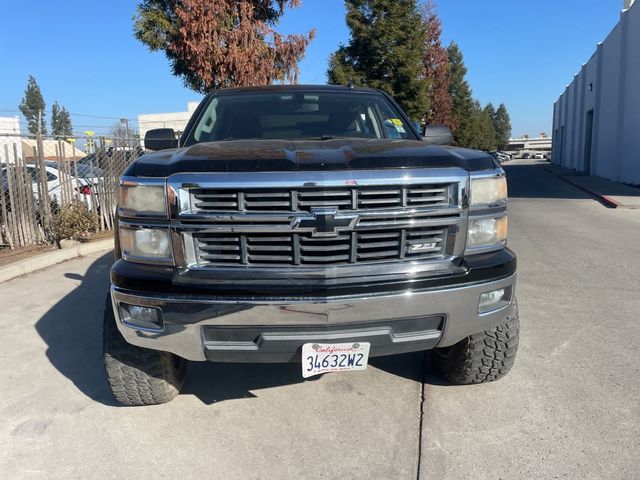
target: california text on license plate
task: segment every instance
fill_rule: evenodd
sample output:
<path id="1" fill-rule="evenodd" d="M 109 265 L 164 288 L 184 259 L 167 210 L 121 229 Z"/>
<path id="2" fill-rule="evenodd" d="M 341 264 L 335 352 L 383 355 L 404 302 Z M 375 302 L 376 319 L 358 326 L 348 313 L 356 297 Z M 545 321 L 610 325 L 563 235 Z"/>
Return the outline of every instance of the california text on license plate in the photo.
<path id="1" fill-rule="evenodd" d="M 358 342 L 354 343 L 327 344 L 311 343 L 304 344 L 302 348 L 302 374 L 304 378 L 328 372 L 335 372 L 349 370 L 365 370 L 367 366 L 370 346 L 369 342 Z"/>

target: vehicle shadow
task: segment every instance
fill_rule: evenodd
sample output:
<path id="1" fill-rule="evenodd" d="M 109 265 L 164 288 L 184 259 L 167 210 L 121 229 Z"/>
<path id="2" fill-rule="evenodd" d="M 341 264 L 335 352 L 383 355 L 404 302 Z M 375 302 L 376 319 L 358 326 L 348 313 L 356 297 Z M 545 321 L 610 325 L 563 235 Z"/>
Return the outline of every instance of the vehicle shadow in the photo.
<path id="1" fill-rule="evenodd" d="M 540 164 L 507 164 L 501 164 L 507 174 L 508 184 L 508 192 L 509 198 L 546 198 L 569 199 L 588 199 L 596 201 L 594 197 L 568 183 L 551 173 L 541 168 Z"/>
<path id="2" fill-rule="evenodd" d="M 114 259 L 110 251 L 92 263 L 84 275 L 66 273 L 65 277 L 81 281 L 76 288 L 60 300 L 41 317 L 36 324 L 36 330 L 48 346 L 46 354 L 53 366 L 89 398 L 108 406 L 118 406 L 109 389 L 104 372 L 102 350 L 102 322 L 105 299 L 109 286 L 109 269 Z M 302 378 L 299 364 L 248 364 L 189 362 L 186 384 L 182 394 L 195 396 L 206 404 L 213 404 L 226 400 L 256 397 L 252 391 L 316 380 L 322 377 L 315 377 L 306 380 Z M 421 383 L 425 378 L 430 382 L 440 382 L 439 377 L 431 374 L 422 352 L 370 359 L 370 366 Z"/>
<path id="3" fill-rule="evenodd" d="M 301 375 L 301 368 L 299 363 L 280 364 L 249 364 L 190 362 L 186 383 L 182 391 L 182 395 L 193 395 L 206 404 L 214 404 L 225 400 L 257 397 L 251 391 L 305 382 L 319 381 L 322 376 L 303 379 Z M 426 378 L 430 378 L 430 374 L 425 375 L 424 366 L 424 352 L 418 352 L 407 354 L 372 358 L 368 361 L 370 366 L 407 379 L 420 383 Z M 438 376 L 432 381 L 439 382 Z"/>
<path id="4" fill-rule="evenodd" d="M 80 281 L 79 285 L 47 311 L 37 322 L 35 329 L 48 346 L 46 354 L 53 366 L 66 377 L 83 393 L 95 401 L 111 406 L 117 405 L 107 385 L 103 366 L 102 347 L 102 320 L 105 298 L 109 283 L 109 269 L 113 260 L 113 253 L 109 252 L 92 263 L 84 276 L 68 272 L 65 277 Z"/>

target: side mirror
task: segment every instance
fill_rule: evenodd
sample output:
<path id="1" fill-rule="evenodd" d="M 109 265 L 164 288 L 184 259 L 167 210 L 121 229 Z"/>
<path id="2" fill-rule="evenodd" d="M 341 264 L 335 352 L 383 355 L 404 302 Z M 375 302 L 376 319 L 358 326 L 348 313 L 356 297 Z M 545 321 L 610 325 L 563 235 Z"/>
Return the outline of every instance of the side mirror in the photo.
<path id="1" fill-rule="evenodd" d="M 151 129 L 145 133 L 144 144 L 146 149 L 155 151 L 160 150 L 176 148 L 179 145 L 174 130 L 170 128 Z"/>
<path id="2" fill-rule="evenodd" d="M 434 145 L 451 145 L 453 142 L 453 137 L 451 131 L 449 127 L 444 125 L 427 125 L 424 132 L 423 139 L 426 143 Z"/>

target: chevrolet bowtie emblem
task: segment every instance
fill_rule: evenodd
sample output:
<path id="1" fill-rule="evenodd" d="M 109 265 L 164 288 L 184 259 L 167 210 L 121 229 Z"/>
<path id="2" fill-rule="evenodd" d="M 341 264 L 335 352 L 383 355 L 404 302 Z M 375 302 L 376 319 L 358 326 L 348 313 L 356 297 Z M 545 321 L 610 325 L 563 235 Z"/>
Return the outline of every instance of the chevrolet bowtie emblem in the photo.
<path id="1" fill-rule="evenodd" d="M 340 231 L 349 230 L 353 229 L 358 220 L 358 214 L 341 214 L 336 206 L 326 208 L 312 208 L 309 216 L 296 217 L 291 224 L 292 231 L 311 232 L 313 236 L 322 236 L 329 237 L 338 235 Z"/>

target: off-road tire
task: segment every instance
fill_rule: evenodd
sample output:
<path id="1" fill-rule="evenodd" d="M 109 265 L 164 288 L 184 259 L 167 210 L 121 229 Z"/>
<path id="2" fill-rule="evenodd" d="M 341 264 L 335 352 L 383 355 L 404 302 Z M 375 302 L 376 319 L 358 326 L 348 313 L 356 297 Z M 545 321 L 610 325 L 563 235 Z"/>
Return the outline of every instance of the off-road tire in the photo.
<path id="1" fill-rule="evenodd" d="M 124 405 L 131 406 L 154 405 L 165 403 L 170 401 L 178 395 L 184 382 L 187 364 L 186 360 L 171 353 L 142 348 L 127 343 L 117 328 L 110 297 L 108 296 L 105 308 L 103 324 L 103 343 L 104 361 L 107 379 L 112 392 L 117 401 Z"/>
<path id="2" fill-rule="evenodd" d="M 449 347 L 434 349 L 433 360 L 436 367 L 451 383 L 464 385 L 483 383 L 497 380 L 505 376 L 511 369 L 515 361 L 519 338 L 519 317 L 517 303 L 514 298 L 506 320 L 493 329 L 474 334 Z"/>

